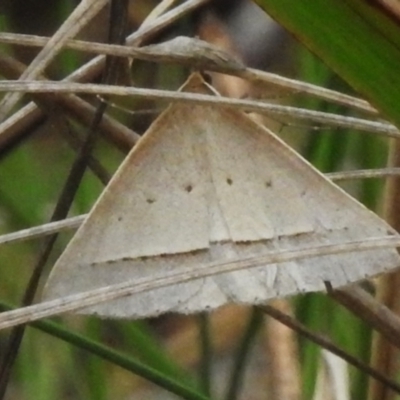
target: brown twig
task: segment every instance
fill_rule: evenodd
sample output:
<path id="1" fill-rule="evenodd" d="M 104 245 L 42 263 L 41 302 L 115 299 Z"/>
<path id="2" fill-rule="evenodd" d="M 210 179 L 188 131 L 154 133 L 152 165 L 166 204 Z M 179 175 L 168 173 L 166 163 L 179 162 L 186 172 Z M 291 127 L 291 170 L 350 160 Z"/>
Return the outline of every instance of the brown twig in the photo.
<path id="1" fill-rule="evenodd" d="M 310 331 L 303 325 L 288 315 L 268 305 L 259 307 L 265 313 L 281 322 L 283 324 L 294 330 L 299 334 L 343 359 L 352 365 L 370 376 L 376 380 L 382 383 L 395 392 L 400 394 L 400 385 L 389 379 L 383 374 L 367 365 L 337 346 L 330 340 L 317 333 Z"/>
<path id="2" fill-rule="evenodd" d="M 373 340 L 372 365 L 390 377 L 397 377 L 399 368 L 399 350 L 393 347 L 392 342 L 388 342 L 386 337 L 380 331 L 380 335 L 375 335 Z M 378 284 L 378 292 L 377 296 L 380 302 L 390 309 L 395 316 L 400 315 L 400 298 L 399 293 L 400 277 L 400 273 L 398 272 L 381 278 Z M 400 177 L 391 177 L 386 181 L 384 211 L 385 218 L 394 229 L 400 230 Z M 370 400 L 390 400 L 395 399 L 384 386 L 376 382 L 371 381 L 370 386 Z M 390 147 L 388 165 L 390 167 L 400 167 L 400 141 L 391 140 Z"/>
<path id="3" fill-rule="evenodd" d="M 372 296 L 360 287 L 356 285 L 351 286 L 351 288 L 333 289 L 327 282 L 328 295 L 344 306 L 354 314 L 370 325 L 396 347 L 400 349 L 400 318 L 396 315 L 387 307 L 373 298 Z M 391 274 L 387 276 L 393 276 Z"/>
<path id="4" fill-rule="evenodd" d="M 74 95 L 57 95 L 40 94 L 32 96 L 34 100 L 41 108 L 42 111 L 51 109 L 54 104 L 58 104 L 58 108 L 85 126 L 89 127 L 93 120 L 95 112 L 95 107 L 85 101 Z M 120 149 L 125 152 L 131 149 L 139 138 L 139 135 L 121 123 L 108 116 L 104 116 L 99 125 L 99 128 L 106 138 L 111 141 Z M 8 79 L 16 79 L 25 70 L 26 66 L 22 63 L 9 56 L 0 54 L 0 73 Z M 22 133 L 29 128 L 30 124 L 34 122 L 34 117 L 33 121 L 23 125 L 20 129 L 12 123 L 7 130 L 0 132 L 0 151 L 4 151 L 4 147 L 9 145 L 14 141 L 20 139 L 18 132 Z M 27 116 L 21 118 L 11 117 L 20 123 L 27 120 L 30 114 L 28 112 Z M 37 109 L 34 115 L 39 114 Z M 27 106 L 24 109 L 33 107 Z M 41 79 L 46 79 L 42 76 Z"/>
<path id="5" fill-rule="evenodd" d="M 0 141 L 0 146 L 5 146 L 9 143 L 15 141 L 28 131 L 32 125 L 38 124 L 46 115 L 34 105 L 31 103 L 24 107 L 17 113 L 9 118 L 4 122 L 0 124 L 0 138 L 4 139 Z M 160 31 L 188 13 L 211 0 L 189 0 L 184 3 L 176 7 L 132 34 L 127 38 L 126 43 L 129 45 L 139 46 L 143 41 L 147 40 Z M 87 82 L 96 78 L 101 72 L 104 66 L 105 56 L 97 56 L 89 62 L 75 71 L 64 80 L 71 82 Z M 107 118 L 103 118 L 103 124 Z"/>

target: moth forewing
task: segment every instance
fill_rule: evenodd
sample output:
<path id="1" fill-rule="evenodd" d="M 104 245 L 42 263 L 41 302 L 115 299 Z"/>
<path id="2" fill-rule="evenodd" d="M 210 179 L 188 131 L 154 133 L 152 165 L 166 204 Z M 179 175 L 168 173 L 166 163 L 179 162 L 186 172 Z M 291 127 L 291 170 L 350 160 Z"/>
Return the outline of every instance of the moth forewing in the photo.
<path id="1" fill-rule="evenodd" d="M 152 125 L 123 163 L 54 267 L 45 289 L 45 298 L 50 299 L 113 284 L 194 270 L 210 262 L 220 262 L 260 255 L 278 250 L 292 250 L 313 245 L 334 244 L 396 234 L 386 223 L 331 182 L 271 132 L 238 111 L 217 107 L 176 104 L 169 107 Z M 399 256 L 394 248 L 358 251 L 274 264 L 270 263 L 257 267 L 194 280 L 134 295 L 82 310 L 104 316 L 133 318 L 150 316 L 169 311 L 188 313 L 218 307 L 230 301 L 249 304 L 261 303 L 275 297 L 297 294 L 301 292 L 323 290 L 328 280 L 334 288 L 395 268 L 399 265 Z M 193 75 L 183 89 L 203 93 L 213 91 L 197 75 Z"/>

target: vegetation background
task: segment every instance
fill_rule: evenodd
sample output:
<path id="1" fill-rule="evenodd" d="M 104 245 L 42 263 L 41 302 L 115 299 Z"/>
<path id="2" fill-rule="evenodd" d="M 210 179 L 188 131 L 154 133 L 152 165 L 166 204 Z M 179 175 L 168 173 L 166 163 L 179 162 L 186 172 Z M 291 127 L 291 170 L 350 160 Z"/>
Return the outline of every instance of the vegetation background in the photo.
<path id="1" fill-rule="evenodd" d="M 320 347 L 286 329 L 259 311 L 230 305 L 212 314 L 186 317 L 171 315 L 144 321 L 115 321 L 79 316 L 66 316 L 56 319 L 57 327 L 46 323 L 27 328 L 4 399 L 140 399 L 173 398 L 202 399 L 224 397 L 228 399 L 342 399 L 334 389 L 327 389 L 333 379 L 321 377 L 322 366 L 328 362 Z M 179 35 L 197 36 L 223 47 L 243 59 L 246 64 L 352 94 L 354 90 L 284 30 L 267 19 L 265 12 L 250 1 L 211 1 L 166 28 L 143 44 L 157 43 Z M 71 131 L 80 139 L 88 129 L 72 119 L 60 119 L 52 109 L 46 119 L 27 128 L 18 140 L 0 146 L 0 232 L 5 233 L 48 222 L 75 155 L 75 145 L 65 140 Z M 324 47 L 317 26 L 312 33 L 307 18 L 321 19 L 318 1 L 305 12 L 297 9 L 293 2 L 260 0 L 259 4 L 370 100 L 394 123 L 400 122 L 400 113 L 392 107 L 398 92 L 397 76 L 397 16 L 377 3 L 372 9 L 358 1 L 343 1 L 367 22 L 361 46 L 379 46 L 383 36 L 394 47 L 382 62 L 388 70 L 380 69 L 373 87 L 367 83 L 371 78 L 359 67 L 349 68 L 347 64 L 354 61 L 339 56 L 353 51 L 357 44 L 342 37 L 340 31 L 349 28 L 348 15 L 343 12 L 343 20 L 331 18 L 332 36 L 336 35 L 339 48 L 319 49 Z M 389 146 L 387 139 L 354 131 L 334 129 L 268 120 L 271 125 L 321 171 L 328 172 L 346 169 L 379 168 L 387 164 Z M 369 364 L 372 350 L 372 328 L 323 294 L 310 294 L 274 303 L 277 307 L 293 315 L 307 327 L 323 334 L 348 352 Z M 3 0 L 0 4 L 0 31 L 50 36 L 57 29 L 79 2 L 71 0 Z M 0 298 L 6 303 L 19 304 L 43 243 L 41 239 L 0 247 Z M 131 70 L 133 85 L 176 90 L 189 74 L 183 67 L 135 61 Z M 160 102 L 125 99 L 109 109 L 110 115 L 141 135 L 164 106 Z M 221 81 L 221 90 L 232 96 L 262 96 L 274 101 L 349 115 L 350 110 L 299 95 L 291 96 L 275 92 L 260 93 L 254 87 L 237 80 L 230 80 L 228 84 Z M 384 183 L 377 178 L 349 183 L 345 188 L 371 209 L 382 212 Z M 87 172 L 75 198 L 70 215 L 87 213 L 104 186 L 91 172 Z M 89 59 L 89 55 L 70 50 L 62 52 L 46 72 L 54 81 L 63 78 Z M 120 150 L 102 138 L 94 151 L 109 173 L 115 171 L 129 149 Z M 373 398 L 366 374 L 350 366 L 348 386 L 351 399 Z M 108 10 L 103 10 L 78 38 L 102 42 L 107 40 Z M 129 32 L 135 31 L 158 1 L 132 0 L 129 4 Z M 31 48 L 0 44 L 0 53 L 29 64 L 37 50 Z M 47 273 L 72 235 L 64 232 L 58 241 L 47 264 Z M 9 331 L 0 333 L 0 356 L 6 352 Z M 361 63 L 376 69 L 365 50 L 359 57 Z M 378 79 L 384 79 L 392 84 L 393 91 L 386 90 L 388 84 Z M 374 293 L 375 288 L 371 283 L 367 289 Z M 7 78 L 6 72 L 0 69 L 0 76 Z M 338 368 L 346 375 L 346 366 Z"/>

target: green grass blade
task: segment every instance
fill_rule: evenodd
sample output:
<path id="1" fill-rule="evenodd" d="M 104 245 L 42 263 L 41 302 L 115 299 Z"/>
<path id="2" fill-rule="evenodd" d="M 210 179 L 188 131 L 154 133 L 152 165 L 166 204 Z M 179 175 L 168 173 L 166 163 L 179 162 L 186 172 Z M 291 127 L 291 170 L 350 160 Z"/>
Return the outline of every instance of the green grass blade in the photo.
<path id="1" fill-rule="evenodd" d="M 38 321 L 29 325 L 65 341 L 100 357 L 136 374 L 185 399 L 190 400 L 209 400 L 209 398 L 198 392 L 193 388 L 184 384 L 182 380 L 178 381 L 132 358 L 118 352 L 108 347 L 87 338 L 83 336 L 69 331 L 52 322 L 46 321 Z M 13 308 L 0 301 L 0 310 L 5 311 Z"/>
<path id="2" fill-rule="evenodd" d="M 240 392 L 251 349 L 264 321 L 264 313 L 257 308 L 253 308 L 251 316 L 243 336 L 239 344 L 235 357 L 231 374 L 229 380 L 225 400 L 235 400 L 240 398 Z"/>
<path id="3" fill-rule="evenodd" d="M 398 105 L 400 101 L 400 75 L 397 70 L 400 63 L 400 27 L 396 25 L 378 8 L 371 9 L 369 2 L 356 0 L 314 0 L 305 4 L 301 1 L 285 0 L 257 0 L 258 4 L 270 15 L 279 22 L 355 89 L 371 102 L 389 119 L 400 127 L 400 114 Z"/>
<path id="4" fill-rule="evenodd" d="M 166 352 L 151 330 L 144 321 L 110 321 L 108 322 L 118 335 L 121 335 L 125 346 L 129 352 L 131 351 L 143 362 L 151 367 L 155 368 L 159 371 L 178 380 L 181 380 L 191 384 L 194 388 L 195 384 L 195 381 L 192 376 L 175 362 L 171 358 Z"/>

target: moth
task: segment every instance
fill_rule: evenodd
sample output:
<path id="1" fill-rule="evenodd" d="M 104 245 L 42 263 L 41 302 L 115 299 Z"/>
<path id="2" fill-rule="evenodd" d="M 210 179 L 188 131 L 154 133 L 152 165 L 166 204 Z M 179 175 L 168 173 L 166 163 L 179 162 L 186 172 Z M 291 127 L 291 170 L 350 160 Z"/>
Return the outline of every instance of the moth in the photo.
<path id="1" fill-rule="evenodd" d="M 131 280 L 140 280 L 193 270 L 211 262 L 220 262 L 260 255 L 273 251 L 347 242 L 397 234 L 389 225 L 330 181 L 274 134 L 239 111 L 221 107 L 185 104 L 173 104 L 155 121 L 124 161 L 55 265 L 44 290 L 44 299 L 49 300 Z M 143 318 L 167 312 L 190 313 L 213 309 L 229 302 L 248 304 L 264 303 L 273 298 L 324 289 L 327 281 L 335 288 L 396 268 L 399 264 L 399 257 L 394 247 L 320 256 L 288 262 L 260 265 L 254 268 L 219 274 L 141 293 L 86 308 L 80 312 L 120 318 Z M 218 95 L 197 73 L 189 78 L 181 90 Z"/>

